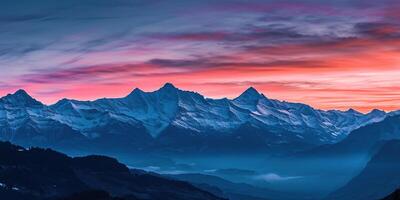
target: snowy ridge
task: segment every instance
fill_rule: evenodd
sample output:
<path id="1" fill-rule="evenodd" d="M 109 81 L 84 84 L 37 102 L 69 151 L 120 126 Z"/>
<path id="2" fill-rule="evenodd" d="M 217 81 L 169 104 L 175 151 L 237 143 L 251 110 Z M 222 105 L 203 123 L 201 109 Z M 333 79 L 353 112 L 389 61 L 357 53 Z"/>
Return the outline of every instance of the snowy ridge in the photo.
<path id="1" fill-rule="evenodd" d="M 125 127 L 124 132 L 130 127 L 139 129 L 143 128 L 154 138 L 158 137 L 168 127 L 176 127 L 200 134 L 212 132 L 217 133 L 229 133 L 246 124 L 261 130 L 265 130 L 286 137 L 284 133 L 293 134 L 289 137 L 294 137 L 307 139 L 312 138 L 319 143 L 333 143 L 343 138 L 351 131 L 367 124 L 383 120 L 387 114 L 383 111 L 375 110 L 368 114 L 364 114 L 351 110 L 345 112 L 333 110 L 329 111 L 318 110 L 304 104 L 284 102 L 267 98 L 252 87 L 235 99 L 212 99 L 206 98 L 198 93 L 180 90 L 168 82 L 156 92 L 145 92 L 139 89 L 135 89 L 126 97 L 113 99 L 105 98 L 92 101 L 81 101 L 64 99 L 51 106 L 46 106 L 30 97 L 25 91 L 19 90 L 14 94 L 6 96 L 0 99 L 0 138 L 12 138 L 16 134 L 14 130 L 28 126 L 38 132 L 61 125 L 69 128 L 71 132 L 78 133 L 88 138 L 94 138 L 99 137 L 103 134 L 110 134 L 99 130 L 112 124 Z"/>

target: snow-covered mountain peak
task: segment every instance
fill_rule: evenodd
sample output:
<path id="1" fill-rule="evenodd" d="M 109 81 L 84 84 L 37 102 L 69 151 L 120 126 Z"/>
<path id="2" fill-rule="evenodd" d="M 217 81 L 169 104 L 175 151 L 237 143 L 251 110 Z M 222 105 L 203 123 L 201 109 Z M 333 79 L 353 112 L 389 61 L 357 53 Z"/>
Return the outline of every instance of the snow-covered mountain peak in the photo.
<path id="1" fill-rule="evenodd" d="M 244 91 L 240 96 L 235 99 L 236 100 L 257 100 L 264 96 L 258 92 L 254 87 L 250 87 Z"/>
<path id="2" fill-rule="evenodd" d="M 244 91 L 241 95 L 234 99 L 233 99 L 232 103 L 242 108 L 246 109 L 250 111 L 254 111 L 257 110 L 257 105 L 259 104 L 260 100 L 268 101 L 268 99 L 263 95 L 258 92 L 255 88 L 251 87 L 248 88 L 248 89 Z"/>
<path id="3" fill-rule="evenodd" d="M 351 108 L 347 110 L 346 113 L 357 114 L 363 114 L 361 113 L 356 110 L 352 108 Z"/>
<path id="4" fill-rule="evenodd" d="M 8 94 L 8 95 L 2 98 L 2 100 L 10 104 L 17 105 L 30 106 L 43 105 L 43 104 L 33 98 L 24 90 L 21 89 L 12 94 Z"/>
<path id="5" fill-rule="evenodd" d="M 372 111 L 367 114 L 370 115 L 377 115 L 386 114 L 386 112 L 378 109 L 373 109 Z"/>
<path id="6" fill-rule="evenodd" d="M 7 95 L 6 97 L 9 98 L 18 98 L 19 100 L 23 100 L 23 99 L 27 100 L 34 99 L 24 90 L 21 89 L 12 94 Z"/>
<path id="7" fill-rule="evenodd" d="M 22 96 L 30 97 L 28 93 L 24 90 L 22 89 L 20 89 L 16 91 L 13 95 Z"/>
<path id="8" fill-rule="evenodd" d="M 138 88 L 135 88 L 127 97 L 138 95 L 139 95 L 143 93 L 144 93 L 144 91 Z"/>
<path id="9" fill-rule="evenodd" d="M 163 87 L 160 88 L 160 90 L 179 90 L 179 89 L 175 87 L 172 83 L 165 83 Z"/>
<path id="10" fill-rule="evenodd" d="M 65 98 L 62 99 L 53 105 L 49 106 L 56 109 L 62 108 L 61 107 L 71 106 L 73 105 L 72 101 L 73 103 L 73 100 Z"/>

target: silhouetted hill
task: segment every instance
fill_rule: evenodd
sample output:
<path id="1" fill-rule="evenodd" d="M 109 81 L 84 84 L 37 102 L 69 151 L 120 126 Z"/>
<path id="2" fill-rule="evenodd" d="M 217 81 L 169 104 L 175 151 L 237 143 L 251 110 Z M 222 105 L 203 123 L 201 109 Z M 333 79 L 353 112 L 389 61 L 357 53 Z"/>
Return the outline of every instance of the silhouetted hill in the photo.
<path id="1" fill-rule="evenodd" d="M 7 143 L 0 142 L 0 199 L 26 200 L 47 199 L 49 200 L 63 198 L 75 194 L 76 195 L 66 199 L 75 199 L 87 195 L 103 195 L 104 198 L 111 198 L 100 192 L 86 192 L 94 189 L 104 191 L 113 196 L 121 197 L 129 200 L 133 199 L 144 200 L 218 200 L 221 199 L 212 194 L 199 189 L 186 182 L 171 180 L 158 176 L 145 173 L 133 173 L 124 165 L 112 158 L 101 156 L 92 156 L 72 158 L 52 150 L 36 148 L 27 149 Z"/>
<path id="2" fill-rule="evenodd" d="M 104 191 L 98 190 L 87 190 L 89 191 L 85 191 L 71 195 L 71 196 L 59 199 L 60 200 L 129 200 L 126 198 L 112 197 L 110 194 Z M 131 200 L 135 200 L 137 199 L 133 197 L 132 199 L 128 199 Z"/>
<path id="3" fill-rule="evenodd" d="M 399 189 L 395 191 L 391 194 L 383 199 L 384 200 L 400 200 L 400 189 Z"/>

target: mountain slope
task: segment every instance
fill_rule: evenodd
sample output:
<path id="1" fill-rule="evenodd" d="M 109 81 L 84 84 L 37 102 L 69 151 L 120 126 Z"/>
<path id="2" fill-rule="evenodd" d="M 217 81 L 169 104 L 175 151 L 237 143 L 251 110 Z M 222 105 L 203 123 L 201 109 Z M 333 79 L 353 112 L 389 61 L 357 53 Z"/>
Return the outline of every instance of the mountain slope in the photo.
<path id="1" fill-rule="evenodd" d="M 126 197 L 126 199 L 151 200 L 218 200 L 221 199 L 209 193 L 196 188 L 188 183 L 166 179 L 161 177 L 140 172 L 134 174 L 124 165 L 111 158 L 102 156 L 92 156 L 72 158 L 60 153 L 47 149 L 40 149 L 34 148 L 27 150 L 23 148 L 6 143 L 0 142 L 0 184 L 0 198 L 11 197 L 14 199 L 28 200 L 37 199 L 53 199 L 65 197 L 73 194 L 93 189 L 106 191 L 114 196 Z"/>
<path id="2" fill-rule="evenodd" d="M 393 191 L 400 187 L 400 161 L 398 158 L 398 154 L 400 151 L 400 140 L 393 140 L 385 143 L 376 154 L 372 158 L 361 173 L 355 177 L 348 183 L 346 185 L 330 195 L 329 199 L 348 199 L 354 200 L 361 199 L 359 200 L 368 199 L 379 199 L 383 198 L 388 195 Z"/>

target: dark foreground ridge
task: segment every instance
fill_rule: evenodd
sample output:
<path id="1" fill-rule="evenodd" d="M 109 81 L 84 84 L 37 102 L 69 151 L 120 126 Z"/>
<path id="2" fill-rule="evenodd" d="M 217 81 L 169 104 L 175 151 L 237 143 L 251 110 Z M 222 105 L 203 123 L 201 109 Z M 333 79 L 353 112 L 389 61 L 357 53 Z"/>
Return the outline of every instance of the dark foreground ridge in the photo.
<path id="1" fill-rule="evenodd" d="M 109 200 L 114 199 L 137 200 L 219 200 L 220 198 L 199 189 L 186 182 L 171 180 L 155 175 L 151 175 L 140 171 L 130 170 L 124 165 L 112 158 L 101 156 L 92 156 L 71 158 L 65 155 L 49 149 L 32 148 L 28 150 L 10 143 L 0 141 L 0 199 L 9 200 L 57 200 L 100 199 Z"/>
<path id="2" fill-rule="evenodd" d="M 382 200 L 400 200 L 400 189 L 397 190 Z"/>

